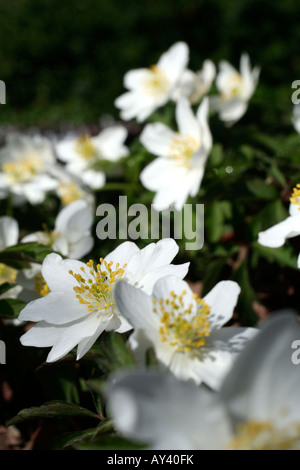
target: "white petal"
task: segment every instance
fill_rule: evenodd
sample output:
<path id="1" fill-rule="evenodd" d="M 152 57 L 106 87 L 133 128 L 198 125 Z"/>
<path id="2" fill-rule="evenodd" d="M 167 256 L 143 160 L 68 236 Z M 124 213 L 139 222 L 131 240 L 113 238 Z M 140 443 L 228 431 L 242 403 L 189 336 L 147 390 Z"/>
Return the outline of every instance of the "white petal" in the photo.
<path id="1" fill-rule="evenodd" d="M 1 217 L 0 218 L 0 251 L 1 251 L 10 246 L 12 246 L 18 243 L 19 232 L 19 228 L 18 223 L 16 220 L 11 217 L 7 216 L 3 216 Z"/>
<path id="2" fill-rule="evenodd" d="M 127 266 L 130 260 L 134 255 L 140 251 L 138 247 L 134 242 L 126 241 L 122 243 L 114 250 L 108 255 L 103 259 L 108 263 L 112 262 L 112 268 L 116 268 L 115 267 L 118 262 L 121 268 L 125 263 Z"/>
<path id="3" fill-rule="evenodd" d="M 85 184 L 91 188 L 96 190 L 102 188 L 105 184 L 105 179 L 106 181 L 105 175 L 103 172 L 99 171 L 89 170 L 85 170 L 82 175 L 82 180 Z"/>
<path id="4" fill-rule="evenodd" d="M 158 331 L 160 322 L 158 317 L 153 312 L 153 307 L 152 298 L 140 290 L 123 281 L 118 281 L 114 290 L 114 298 L 118 308 L 121 313 L 133 327 L 139 329 L 139 328 L 147 330 L 147 334 L 153 330 Z"/>
<path id="5" fill-rule="evenodd" d="M 79 261 L 69 259 L 63 260 L 62 257 L 54 253 L 50 253 L 52 254 L 47 255 L 42 265 L 42 274 L 50 290 L 50 291 L 67 292 L 73 292 L 73 287 L 79 285 L 75 279 L 69 272 L 71 270 L 75 273 L 82 273 L 80 268 L 82 267 L 86 268 L 85 264 Z"/>
<path id="6" fill-rule="evenodd" d="M 109 127 L 100 132 L 99 135 L 93 138 L 93 142 L 97 148 L 98 148 L 102 158 L 112 161 L 116 161 L 122 157 L 128 155 L 128 148 L 124 144 L 127 137 L 128 133 L 125 126 L 115 126 Z"/>
<path id="7" fill-rule="evenodd" d="M 271 247 L 273 248 L 282 246 L 285 243 L 286 239 L 300 235 L 300 215 L 295 216 L 288 216 L 285 220 L 262 232 L 258 233 L 258 241 L 261 245 Z"/>
<path id="8" fill-rule="evenodd" d="M 289 311 L 282 311 L 271 316 L 264 324 L 261 330 L 240 354 L 235 362 L 234 366 L 225 380 L 221 390 L 221 394 L 230 413 L 235 421 L 245 421 L 252 420 L 265 421 L 300 422 L 299 392 L 300 384 L 300 375 L 298 371 L 299 365 L 293 363 L 293 352 L 298 359 L 297 346 L 293 349 L 294 341 L 299 342 L 300 334 L 299 322 L 296 316 Z"/>
<path id="9" fill-rule="evenodd" d="M 175 84 L 180 77 L 187 65 L 189 57 L 189 50 L 187 44 L 183 42 L 177 42 L 166 51 L 160 58 L 157 65 L 167 76 L 168 80 Z"/>
<path id="10" fill-rule="evenodd" d="M 207 153 L 211 151 L 212 145 L 212 136 L 209 127 L 208 122 L 209 104 L 209 100 L 206 96 L 202 101 L 202 102 L 197 111 L 197 118 L 199 122 L 201 130 L 201 142 L 204 146 Z"/>
<path id="11" fill-rule="evenodd" d="M 54 345 L 51 350 L 47 358 L 47 362 L 53 362 L 58 360 L 64 356 L 74 348 L 78 344 L 83 340 L 90 337 L 94 335 L 95 331 L 99 330 L 99 320 L 96 315 L 89 315 L 81 320 L 62 330 L 62 333 L 59 339 Z"/>
<path id="12" fill-rule="evenodd" d="M 179 131 L 179 133 L 183 136 L 191 135 L 196 141 L 200 148 L 200 143 L 201 133 L 199 123 L 196 118 L 193 112 L 190 104 L 188 100 L 182 97 L 178 102 L 176 106 L 176 119 Z"/>
<path id="13" fill-rule="evenodd" d="M 50 324 L 57 325 L 62 325 L 79 319 L 85 317 L 88 313 L 88 308 L 84 305 L 80 304 L 76 298 L 75 293 L 57 292 L 50 292 L 47 296 L 34 300 L 25 306 L 19 316 L 19 320 L 24 321 L 31 321 L 36 322 L 41 321 L 45 321 Z"/>
<path id="14" fill-rule="evenodd" d="M 218 329 L 226 323 L 232 318 L 233 312 L 237 302 L 240 291 L 240 288 L 236 282 L 230 281 L 220 281 L 204 298 L 205 302 L 207 303 L 210 308 L 209 320 L 212 329 Z"/>
<path id="15" fill-rule="evenodd" d="M 161 123 L 147 124 L 141 134 L 140 139 L 141 143 L 145 146 L 147 150 L 157 156 L 167 156 L 168 154 L 170 145 L 172 141 L 176 136 L 176 133 L 164 124 Z"/>

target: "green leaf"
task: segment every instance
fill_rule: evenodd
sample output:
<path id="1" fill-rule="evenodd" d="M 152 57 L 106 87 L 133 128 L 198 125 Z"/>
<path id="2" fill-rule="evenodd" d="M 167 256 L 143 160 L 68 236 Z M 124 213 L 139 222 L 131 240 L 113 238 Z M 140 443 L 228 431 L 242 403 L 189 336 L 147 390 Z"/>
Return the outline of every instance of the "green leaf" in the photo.
<path id="1" fill-rule="evenodd" d="M 78 444 L 72 447 L 78 450 L 135 450 L 144 449 L 147 447 L 146 445 L 138 444 L 117 435 L 104 435 L 100 437 L 102 438 L 91 439 L 87 442 Z"/>
<path id="2" fill-rule="evenodd" d="M 0 317 L 8 318 L 10 319 L 17 318 L 19 315 L 21 311 L 27 304 L 26 302 L 18 300 L 19 299 L 0 299 Z"/>
<path id="3" fill-rule="evenodd" d="M 130 351 L 127 346 L 123 335 L 117 333 L 111 332 L 102 335 L 98 344 L 97 353 L 97 357 L 96 361 L 101 369 L 105 372 L 112 372 L 117 368 L 132 367 L 135 363 L 134 359 Z"/>
<path id="4" fill-rule="evenodd" d="M 234 271 L 233 280 L 238 283 L 241 289 L 241 292 L 238 300 L 237 309 L 239 320 L 243 326 L 254 326 L 257 322 L 257 317 L 253 309 L 252 305 L 254 300 L 256 300 L 256 295 L 250 283 L 248 268 L 247 260 L 245 260 L 235 272 Z"/>
<path id="5" fill-rule="evenodd" d="M 60 436 L 52 442 L 51 447 L 52 450 L 59 450 L 72 447 L 81 443 L 91 440 L 100 435 L 106 433 L 113 431 L 113 425 L 111 421 L 105 418 L 96 428 L 91 428 L 81 431 L 66 433 Z"/>
<path id="6" fill-rule="evenodd" d="M 224 232 L 224 226 L 225 220 L 231 216 L 231 209 L 232 207 L 230 201 L 214 201 L 208 210 L 208 213 L 206 217 L 207 225 L 207 229 L 208 237 L 210 242 L 215 243 L 219 241 L 221 237 Z"/>
<path id="7" fill-rule="evenodd" d="M 21 410 L 17 415 L 8 422 L 8 425 L 14 425 L 22 422 L 27 420 L 39 418 L 53 418 L 60 419 L 64 417 L 81 417 L 98 419 L 99 421 L 99 416 L 89 410 L 75 404 L 62 401 L 52 401 L 45 404 L 39 407 L 34 407 Z"/>
<path id="8" fill-rule="evenodd" d="M 281 267 L 289 267 L 298 270 L 297 263 L 297 256 L 291 246 L 287 245 L 278 248 L 274 248 L 266 247 L 261 245 L 257 242 L 253 242 L 252 246 L 255 252 L 260 256 L 264 257 L 270 262 L 276 262 Z"/>
<path id="9" fill-rule="evenodd" d="M 275 187 L 269 184 L 268 184 L 261 180 L 257 179 L 253 180 L 246 181 L 246 185 L 249 191 L 253 194 L 259 199 L 273 199 L 277 197 L 277 191 Z"/>
<path id="10" fill-rule="evenodd" d="M 31 243 L 27 243 L 10 246 L 0 253 L 0 263 L 3 263 L 16 269 L 20 269 L 29 268 L 31 262 L 42 263 L 45 257 L 54 251 L 50 247 L 33 242 Z"/>
<path id="11" fill-rule="evenodd" d="M 275 163 L 273 163 L 270 167 L 268 171 L 269 175 L 271 175 L 282 187 L 286 187 L 286 181 L 285 177 L 281 171 L 279 169 Z"/>

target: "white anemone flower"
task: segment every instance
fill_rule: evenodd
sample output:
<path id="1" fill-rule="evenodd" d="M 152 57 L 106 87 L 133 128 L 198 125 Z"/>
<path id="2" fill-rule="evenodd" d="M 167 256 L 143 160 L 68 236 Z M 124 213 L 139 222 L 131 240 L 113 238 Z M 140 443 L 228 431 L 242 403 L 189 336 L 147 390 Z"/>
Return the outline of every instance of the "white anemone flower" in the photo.
<path id="1" fill-rule="evenodd" d="M 136 118 L 138 122 L 142 122 L 147 118 L 158 108 L 164 105 L 172 98 L 172 94 L 178 83 L 187 65 L 189 57 L 189 50 L 187 44 L 183 42 L 178 42 L 173 45 L 161 56 L 156 65 L 146 68 L 135 69 L 126 73 L 124 79 L 124 85 L 129 91 L 121 95 L 115 101 L 115 106 L 121 110 L 120 116 L 124 120 L 128 120 Z"/>
<path id="2" fill-rule="evenodd" d="M 44 201 L 46 193 L 55 189 L 57 185 L 56 179 L 51 176 L 51 168 L 55 163 L 55 159 L 52 147 L 50 141 L 42 136 L 36 135 L 32 137 L 16 133 L 8 134 L 6 145 L 0 151 L 0 163 L 1 167 L 0 174 L 0 198 L 4 198 L 12 194 L 14 204 L 21 204 L 27 201 L 33 205 L 41 203 Z"/>
<path id="3" fill-rule="evenodd" d="M 210 392 L 202 387 L 197 387 L 190 383 L 180 381 L 167 375 L 153 372 L 130 372 L 112 376 L 107 392 L 108 404 L 116 429 L 130 439 L 147 444 L 154 449 L 235 450 L 300 450 L 300 411 L 299 398 L 300 376 L 298 369 L 299 365 L 299 344 L 300 330 L 299 319 L 289 312 L 281 312 L 267 320 L 256 337 L 242 351 L 224 381 L 219 392 Z"/>
<path id="4" fill-rule="evenodd" d="M 103 331 L 115 331 L 122 333 L 133 328 L 120 313 L 115 303 L 114 298 L 115 285 L 118 280 L 125 279 L 132 284 L 147 292 L 151 292 L 155 282 L 163 276 L 173 274 L 182 278 L 186 275 L 189 264 L 175 265 L 170 264 L 178 251 L 178 247 L 174 239 L 164 239 L 151 244 L 141 250 L 132 242 L 124 242 L 104 259 L 100 258 L 100 263 L 96 267 L 91 259 L 86 265 L 80 261 L 68 259 L 64 260 L 58 255 L 53 253 L 46 257 L 42 266 L 42 275 L 50 291 L 45 297 L 33 301 L 24 308 L 19 316 L 20 320 L 37 322 L 37 324 L 21 337 L 21 343 L 26 346 L 47 347 L 52 347 L 47 359 L 48 362 L 53 362 L 63 357 L 77 345 L 77 359 L 81 358 L 92 346 Z"/>
<path id="5" fill-rule="evenodd" d="M 214 64 L 211 60 L 205 60 L 203 64 L 203 68 L 197 72 L 193 72 L 192 70 L 186 69 L 183 73 L 172 95 L 172 100 L 177 101 L 182 97 L 186 97 L 192 103 L 190 104 L 195 104 L 199 102 L 201 98 L 209 92 L 212 84 L 215 77 L 216 72 L 216 68 Z"/>
<path id="6" fill-rule="evenodd" d="M 253 328 L 227 327 L 221 328 L 231 319 L 241 288 L 233 281 L 221 281 L 202 299 L 197 297 L 191 290 L 186 282 L 171 275 L 157 281 L 150 296 L 124 282 L 119 282 L 116 287 L 115 294 L 116 303 L 123 316 L 132 324 L 135 330 L 128 340 L 139 361 L 143 362 L 146 349 L 153 348 L 157 358 L 163 369 L 169 370 L 180 379 L 192 380 L 198 384 L 204 382 L 213 389 L 218 389 L 223 378 L 231 366 L 237 354 L 248 340 L 258 331 Z"/>
<path id="7" fill-rule="evenodd" d="M 218 112 L 220 119 L 230 125 L 234 124 L 237 121 L 244 115 L 248 107 L 248 103 L 256 88 L 260 71 L 259 67 L 255 67 L 251 70 L 250 60 L 248 54 L 242 54 L 240 62 L 240 71 L 237 71 L 231 64 L 226 61 L 221 61 L 220 65 L 220 69 L 216 79 L 216 86 L 220 95 L 211 98 L 212 109 Z"/>
<path id="8" fill-rule="evenodd" d="M 96 169 L 96 165 L 103 160 L 115 162 L 121 158 L 127 156 L 129 152 L 124 143 L 127 137 L 128 133 L 124 126 L 116 125 L 103 129 L 97 136 L 92 136 L 86 133 L 78 137 L 68 136 L 56 143 L 56 151 L 59 159 L 66 163 L 66 170 L 72 174 L 76 175 L 84 184 L 93 189 L 98 189 L 104 186 L 105 182 L 105 172 Z"/>
<path id="9" fill-rule="evenodd" d="M 294 188 L 290 199 L 289 214 L 290 214 L 286 219 L 264 231 L 258 233 L 258 243 L 264 246 L 275 248 L 282 246 L 288 238 L 292 238 L 300 235 L 300 184 L 297 184 Z M 300 267 L 300 256 L 299 254 L 298 263 L 298 267 Z"/>
<path id="10" fill-rule="evenodd" d="M 189 195 L 194 196 L 198 193 L 204 174 L 206 162 L 212 146 L 212 138 L 208 124 L 209 98 L 204 98 L 195 116 L 187 99 L 181 97 L 176 106 L 176 119 L 178 127 L 177 133 L 162 123 L 147 124 L 141 135 L 140 140 L 147 150 L 158 157 L 141 172 L 140 178 L 143 185 L 148 189 L 156 192 L 153 203 L 157 210 L 164 210 L 173 204 L 176 210 L 181 210 Z"/>

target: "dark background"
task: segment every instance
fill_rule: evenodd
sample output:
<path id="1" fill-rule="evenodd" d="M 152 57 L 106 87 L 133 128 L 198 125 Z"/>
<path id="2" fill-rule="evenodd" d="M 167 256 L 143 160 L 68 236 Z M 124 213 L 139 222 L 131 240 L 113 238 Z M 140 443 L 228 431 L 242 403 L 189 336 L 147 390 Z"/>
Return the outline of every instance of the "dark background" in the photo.
<path id="1" fill-rule="evenodd" d="M 265 126 L 270 123 L 273 131 L 276 124 L 281 125 L 289 120 L 290 107 L 291 83 L 300 77 L 300 23 L 299 4 L 296 0 L 274 1 L 249 0 L 245 1 L 227 0 L 79 0 L 0 0 L 0 79 L 5 81 L 7 89 L 7 104 L 0 107 L 0 122 L 29 126 L 53 127 L 67 123 L 74 125 L 96 123 L 102 115 L 111 114 L 118 120 L 118 111 L 114 106 L 114 99 L 124 91 L 122 81 L 127 70 L 153 64 L 165 50 L 178 40 L 185 40 L 190 48 L 190 67 L 195 70 L 201 68 L 203 60 L 210 58 L 216 63 L 225 58 L 238 66 L 241 53 L 245 51 L 249 53 L 252 63 L 260 65 L 262 69 L 259 89 L 255 99 L 270 103 L 270 108 L 264 106 L 263 122 Z"/>

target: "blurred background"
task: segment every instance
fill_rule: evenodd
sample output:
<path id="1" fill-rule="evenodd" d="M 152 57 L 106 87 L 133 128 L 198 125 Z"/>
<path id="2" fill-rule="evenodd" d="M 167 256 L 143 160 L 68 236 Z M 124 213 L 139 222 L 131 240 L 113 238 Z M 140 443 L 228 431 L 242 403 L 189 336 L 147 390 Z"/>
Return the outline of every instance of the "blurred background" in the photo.
<path id="1" fill-rule="evenodd" d="M 241 53 L 247 51 L 253 63 L 262 66 L 260 85 L 255 98 L 256 102 L 263 98 L 270 106 L 264 108 L 263 123 L 271 128 L 290 122 L 290 84 L 300 77 L 300 16 L 299 3 L 295 0 L 276 1 L 262 0 L 245 0 L 241 2 L 234 0 L 125 0 L 75 0 L 71 1 L 51 0 L 0 0 L 0 79 L 5 81 L 7 88 L 7 105 L 0 108 L 0 122 L 44 128 L 67 125 L 87 124 L 97 122 L 102 115 L 112 114 L 118 120 L 118 111 L 114 106 L 114 99 L 124 91 L 122 83 L 124 73 L 128 70 L 153 64 L 168 47 L 178 40 L 185 40 L 190 46 L 190 67 L 195 70 L 201 69 L 203 60 L 210 58 L 216 63 L 225 58 L 238 66 Z M 247 120 L 253 117 L 248 113 Z"/>

